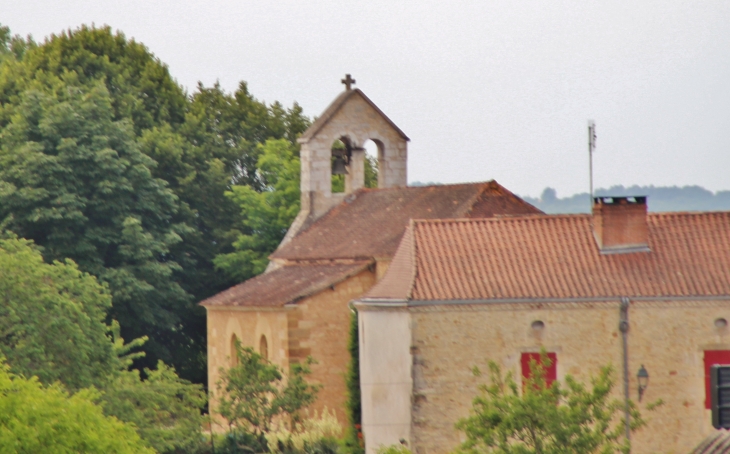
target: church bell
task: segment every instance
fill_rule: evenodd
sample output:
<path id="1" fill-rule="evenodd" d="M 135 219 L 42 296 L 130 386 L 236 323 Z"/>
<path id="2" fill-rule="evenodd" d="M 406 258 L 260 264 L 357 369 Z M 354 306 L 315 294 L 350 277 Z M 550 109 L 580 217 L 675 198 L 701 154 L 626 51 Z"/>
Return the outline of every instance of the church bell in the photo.
<path id="1" fill-rule="evenodd" d="M 332 165 L 332 175 L 345 175 L 348 173 L 346 167 L 344 157 L 340 156 L 335 156 Z"/>

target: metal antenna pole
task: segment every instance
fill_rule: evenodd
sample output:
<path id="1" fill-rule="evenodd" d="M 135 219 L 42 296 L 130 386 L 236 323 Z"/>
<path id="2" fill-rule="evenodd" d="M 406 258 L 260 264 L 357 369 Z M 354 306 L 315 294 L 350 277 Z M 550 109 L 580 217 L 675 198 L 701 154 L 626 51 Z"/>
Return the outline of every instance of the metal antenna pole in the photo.
<path id="1" fill-rule="evenodd" d="M 590 203 L 589 208 L 592 213 L 593 206 L 593 172 L 592 159 L 593 153 L 595 146 L 596 137 L 595 130 L 595 122 L 592 120 L 588 120 L 588 140 L 589 156 L 589 191 Z"/>

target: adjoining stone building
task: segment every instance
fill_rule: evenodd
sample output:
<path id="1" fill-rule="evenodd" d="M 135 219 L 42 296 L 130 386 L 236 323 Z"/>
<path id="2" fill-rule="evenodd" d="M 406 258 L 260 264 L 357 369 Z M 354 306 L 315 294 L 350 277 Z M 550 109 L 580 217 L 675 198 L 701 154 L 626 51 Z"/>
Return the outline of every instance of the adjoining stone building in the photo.
<path id="1" fill-rule="evenodd" d="M 214 296 L 200 303 L 207 309 L 208 377 L 212 390 L 219 379 L 219 370 L 230 366 L 235 340 L 253 348 L 287 371 L 290 364 L 311 355 L 316 361 L 310 380 L 323 385 L 314 409 L 326 407 L 335 410 L 341 422 L 345 422 L 344 409 L 346 397 L 344 376 L 350 359 L 347 346 L 351 312 L 347 303 L 360 297 L 376 283 L 385 272 L 411 219 L 483 218 L 499 215 L 542 214 L 539 210 L 525 202 L 495 182 L 436 186 L 407 187 L 407 136 L 360 91 L 347 87 L 301 137 L 301 210 L 279 248 L 271 256 L 270 265 L 265 273 Z M 334 193 L 331 186 L 333 147 L 335 140 L 345 143 L 346 172 L 344 193 Z M 373 140 L 378 148 L 378 189 L 364 189 L 364 142 Z"/>
<path id="2" fill-rule="evenodd" d="M 382 444 L 395 444 L 404 438 L 417 454 L 450 453 L 462 440 L 453 423 L 468 415 L 479 384 L 485 381 L 471 375 L 474 365 L 484 369 L 490 359 L 522 378 L 527 358 L 544 348 L 556 360 L 547 378 L 561 380 L 568 373 L 586 382 L 603 365 L 612 364 L 619 384 L 626 364 L 631 398 L 637 400 L 637 372 L 644 367 L 650 377 L 639 406 L 649 424 L 632 437 L 632 453 L 688 452 L 713 431 L 709 406 L 709 366 L 730 360 L 730 212 L 666 213 L 647 214 L 646 198 L 600 198 L 595 199 L 593 215 L 563 215 L 412 221 L 384 278 L 354 304 L 360 315 L 360 355 L 363 428 L 368 454 Z M 645 404 L 660 398 L 666 403 L 652 412 L 647 412 Z M 617 397 L 624 398 L 621 386 L 616 386 Z"/>

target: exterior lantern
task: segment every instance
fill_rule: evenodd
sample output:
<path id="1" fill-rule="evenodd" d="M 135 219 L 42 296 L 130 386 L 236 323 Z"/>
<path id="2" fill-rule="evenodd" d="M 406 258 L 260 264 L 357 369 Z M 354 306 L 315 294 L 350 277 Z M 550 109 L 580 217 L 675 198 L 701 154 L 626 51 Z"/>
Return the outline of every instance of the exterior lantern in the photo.
<path id="1" fill-rule="evenodd" d="M 642 364 L 637 374 L 638 388 L 638 400 L 641 401 L 644 392 L 648 385 L 649 377 L 648 371 L 645 368 L 643 364 Z"/>

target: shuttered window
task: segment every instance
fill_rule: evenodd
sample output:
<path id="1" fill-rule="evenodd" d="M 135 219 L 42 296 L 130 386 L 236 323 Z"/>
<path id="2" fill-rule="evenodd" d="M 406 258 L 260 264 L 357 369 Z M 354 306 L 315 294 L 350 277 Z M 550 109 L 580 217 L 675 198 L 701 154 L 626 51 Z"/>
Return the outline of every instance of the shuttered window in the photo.
<path id="1" fill-rule="evenodd" d="M 541 354 L 536 352 L 531 352 L 529 353 L 522 353 L 521 359 L 522 377 L 528 380 L 532 375 L 530 364 L 531 360 L 534 360 L 538 365 L 542 366 Z M 556 353 L 547 353 L 546 355 L 550 361 L 550 365 L 545 368 L 546 385 L 549 386 L 557 379 L 557 357 Z"/>
<path id="2" fill-rule="evenodd" d="M 704 354 L 705 382 L 705 407 L 710 410 L 711 406 L 711 396 L 710 373 L 711 366 L 717 364 L 730 365 L 730 350 L 706 350 Z"/>

